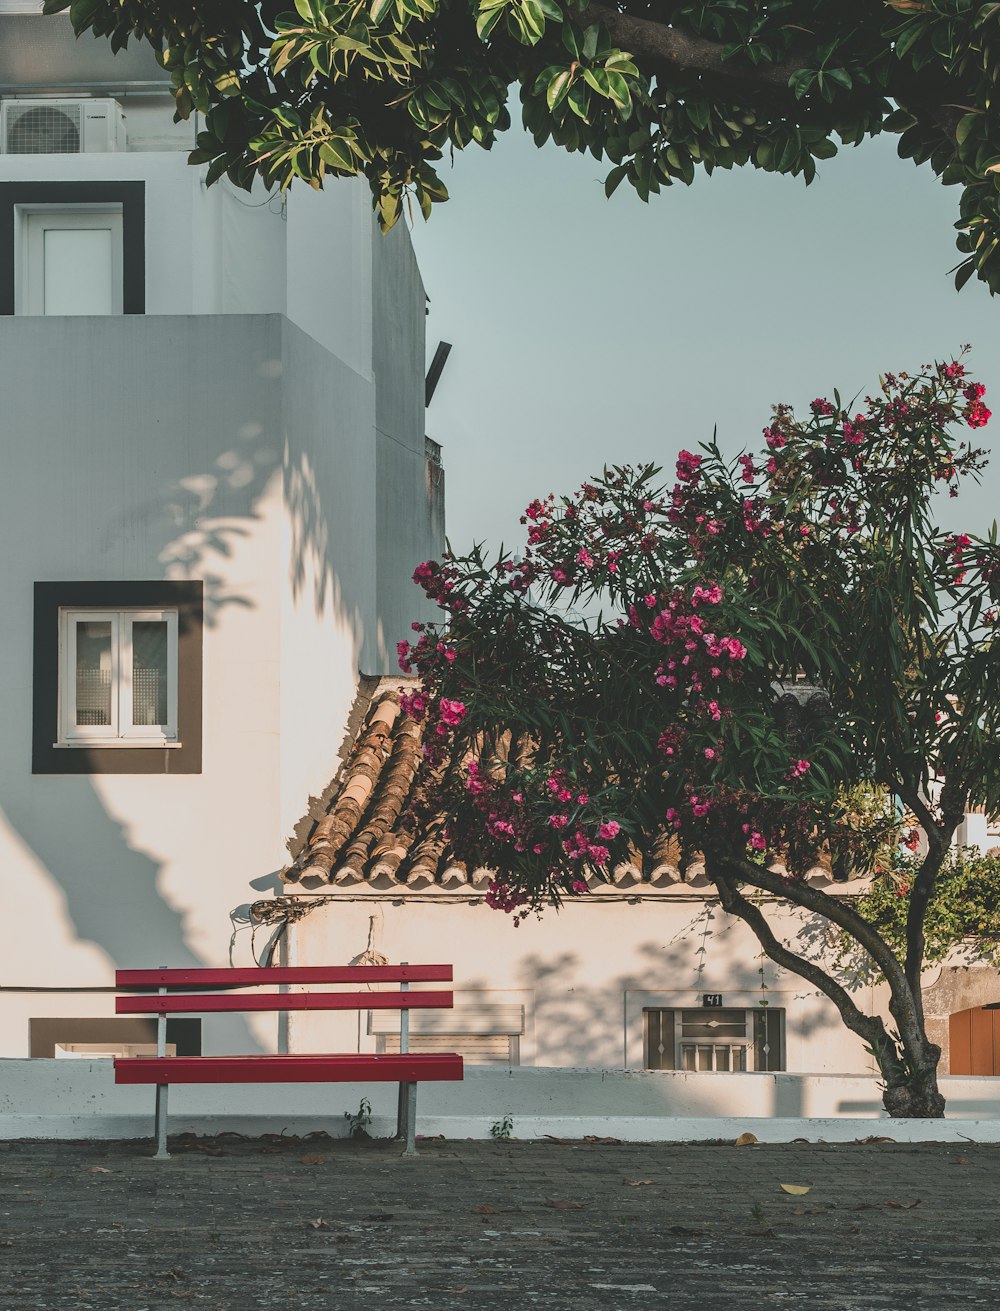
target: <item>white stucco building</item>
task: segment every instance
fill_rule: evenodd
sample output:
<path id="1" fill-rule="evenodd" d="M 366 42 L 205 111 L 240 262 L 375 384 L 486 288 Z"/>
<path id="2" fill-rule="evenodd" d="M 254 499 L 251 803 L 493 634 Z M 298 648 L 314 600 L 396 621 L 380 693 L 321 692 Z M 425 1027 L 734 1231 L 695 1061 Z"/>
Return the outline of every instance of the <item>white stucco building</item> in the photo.
<path id="1" fill-rule="evenodd" d="M 112 55 L 107 42 L 74 38 L 67 16 L 44 18 L 21 0 L 0 1 L 0 432 L 5 470 L 0 492 L 0 668 L 0 862 L 4 874 L 7 948 L 0 971 L 0 1055 L 21 1056 L 107 1039 L 115 967 L 251 961 L 246 905 L 273 885 L 306 797 L 323 789 L 335 769 L 360 670 L 385 673 L 422 602 L 409 574 L 443 545 L 441 468 L 424 434 L 425 295 L 404 225 L 381 238 L 364 182 L 339 182 L 322 193 L 243 194 L 225 182 L 210 189 L 186 160 L 197 125 L 174 125 L 166 77 L 147 50 Z"/>

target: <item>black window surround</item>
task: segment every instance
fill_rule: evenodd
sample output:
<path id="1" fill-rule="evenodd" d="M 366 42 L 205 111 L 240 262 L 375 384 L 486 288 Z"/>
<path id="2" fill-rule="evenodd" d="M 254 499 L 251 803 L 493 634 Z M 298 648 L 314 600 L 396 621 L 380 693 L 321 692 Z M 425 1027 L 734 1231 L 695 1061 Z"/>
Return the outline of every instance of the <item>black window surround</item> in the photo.
<path id="1" fill-rule="evenodd" d="M 199 774 L 202 767 L 202 669 L 204 606 L 204 584 L 200 581 L 160 581 L 36 582 L 34 588 L 34 660 L 32 750 L 32 774 Z M 142 607 L 178 610 L 178 746 L 94 747 L 55 747 L 58 734 L 59 666 L 59 613 L 61 609 L 137 609 Z"/>
<path id="2" fill-rule="evenodd" d="M 0 182 L 0 315 L 13 315 L 15 311 L 15 271 L 16 267 L 15 220 L 17 208 L 35 205 L 57 205 L 71 208 L 75 205 L 120 205 L 122 210 L 123 251 L 122 268 L 123 314 L 145 314 L 145 183 L 141 181 L 95 182 Z"/>

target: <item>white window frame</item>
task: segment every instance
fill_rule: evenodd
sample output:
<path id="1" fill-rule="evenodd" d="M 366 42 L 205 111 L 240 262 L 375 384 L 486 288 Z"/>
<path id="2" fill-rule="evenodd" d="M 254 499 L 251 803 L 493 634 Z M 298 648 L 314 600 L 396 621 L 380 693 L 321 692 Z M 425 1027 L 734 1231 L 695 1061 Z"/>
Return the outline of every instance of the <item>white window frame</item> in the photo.
<path id="1" fill-rule="evenodd" d="M 111 297 L 111 315 L 123 314 L 123 281 L 124 247 L 123 204 L 115 203 L 32 204 L 15 206 L 15 276 L 14 315 L 41 316 L 45 315 L 45 266 L 44 255 L 45 231 L 54 229 L 71 230 L 102 228 L 110 226 L 112 234 Z"/>
<path id="2" fill-rule="evenodd" d="M 101 609 L 85 608 L 61 608 L 59 612 L 59 732 L 55 747 L 77 748 L 91 746 L 110 747 L 179 747 L 178 728 L 178 611 L 174 609 Z M 82 621 L 111 622 L 111 723 L 107 725 L 77 725 L 76 720 L 76 644 L 77 624 Z M 133 725 L 132 720 L 132 632 L 135 622 L 166 622 L 167 628 L 167 723 L 163 725 Z"/>

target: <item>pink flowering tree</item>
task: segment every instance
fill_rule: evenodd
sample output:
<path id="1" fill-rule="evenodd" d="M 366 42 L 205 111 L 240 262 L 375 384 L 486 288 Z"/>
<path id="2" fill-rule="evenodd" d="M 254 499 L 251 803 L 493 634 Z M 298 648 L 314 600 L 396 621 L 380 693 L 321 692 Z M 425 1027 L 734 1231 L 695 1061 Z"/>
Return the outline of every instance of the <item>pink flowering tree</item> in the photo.
<path id="1" fill-rule="evenodd" d="M 969 439 L 990 418 L 979 386 L 958 361 L 882 378 L 877 393 L 847 408 L 837 394 L 813 401 L 805 418 L 780 405 L 763 433 L 763 449 L 728 461 L 714 444 L 679 453 L 673 486 L 659 484 L 656 469 L 612 468 L 570 497 L 538 499 L 526 509 L 524 553 L 488 559 L 482 549 L 419 566 L 415 579 L 442 609 L 442 619 L 399 648 L 402 668 L 421 676 L 421 688 L 403 704 L 425 727 L 425 748 L 435 783 L 427 814 L 447 814 L 448 838 L 460 858 L 496 869 L 488 901 L 515 918 L 587 893 L 590 886 L 672 836 L 688 858 L 697 851 L 726 911 L 747 923 L 770 958 L 824 992 L 878 1060 L 891 1115 L 942 1115 L 936 1072 L 940 1051 L 926 1036 L 920 988 L 927 911 L 957 826 L 970 804 L 1000 809 L 1000 665 L 997 642 L 1000 554 L 996 539 L 942 532 L 931 513 L 934 493 L 956 494 L 961 477 L 978 474 L 985 460 Z M 808 883 L 803 875 L 825 849 L 839 868 L 864 873 L 901 840 L 916 847 L 916 828 L 899 832 L 901 808 L 925 836 L 906 894 L 905 933 L 892 944 L 851 901 Z M 849 938 L 889 987 L 891 1022 L 864 1013 L 838 975 L 777 936 L 760 893 L 824 918 Z M 858 808 L 859 790 L 886 802 Z"/>

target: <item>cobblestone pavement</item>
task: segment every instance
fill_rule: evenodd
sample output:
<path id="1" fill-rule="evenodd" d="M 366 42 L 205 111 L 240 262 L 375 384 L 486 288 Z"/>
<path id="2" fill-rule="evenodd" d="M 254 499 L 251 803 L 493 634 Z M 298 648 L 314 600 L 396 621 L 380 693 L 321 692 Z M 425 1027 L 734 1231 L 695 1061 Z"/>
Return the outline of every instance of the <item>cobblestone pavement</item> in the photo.
<path id="1" fill-rule="evenodd" d="M 998 1208 L 1000 1148 L 970 1145 L 697 1145 L 423 1141 L 418 1159 L 403 1159 L 396 1144 L 224 1136 L 208 1140 L 171 1140 L 172 1160 L 155 1162 L 146 1143 L 0 1143 L 0 1308 L 4 1311 L 157 1311 L 178 1306 L 219 1311 L 396 1311 L 401 1308 L 591 1310 L 808 1308 L 812 1311 L 943 1311 L 1000 1307 Z M 789 1196 L 780 1185 L 809 1186 L 809 1192 Z"/>

